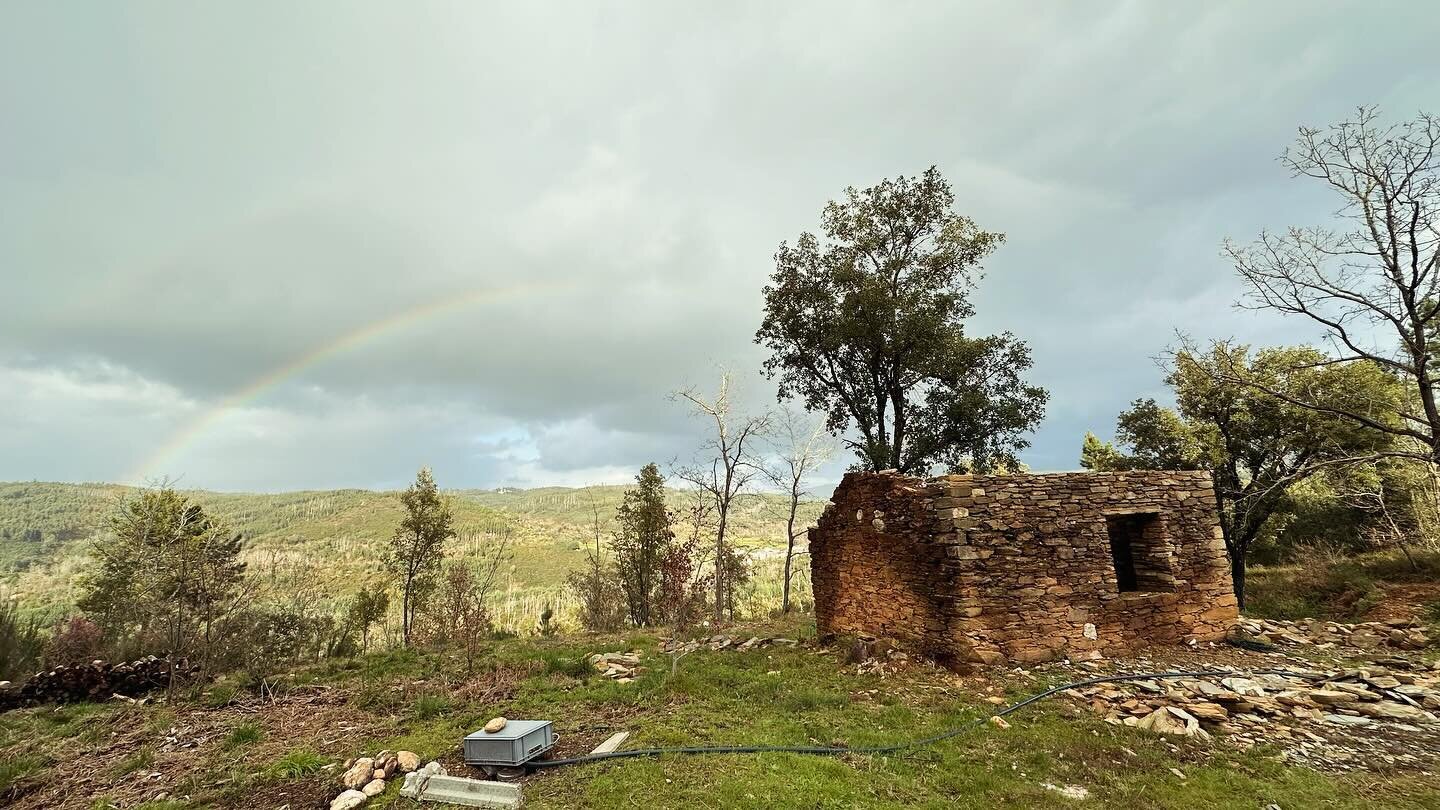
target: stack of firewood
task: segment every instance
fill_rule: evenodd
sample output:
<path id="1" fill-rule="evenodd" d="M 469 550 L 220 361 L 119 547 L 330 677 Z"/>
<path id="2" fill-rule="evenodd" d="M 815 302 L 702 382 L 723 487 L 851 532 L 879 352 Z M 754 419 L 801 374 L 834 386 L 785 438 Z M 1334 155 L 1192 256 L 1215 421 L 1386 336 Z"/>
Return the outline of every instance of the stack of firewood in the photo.
<path id="1" fill-rule="evenodd" d="M 186 683 L 198 674 L 199 667 L 185 659 L 160 658 L 152 655 L 138 660 L 113 664 L 99 660 L 81 664 L 62 665 L 35 674 L 17 688 L 8 684 L 0 685 L 0 710 L 37 703 L 106 700 L 116 695 L 132 697 L 176 683 Z"/>

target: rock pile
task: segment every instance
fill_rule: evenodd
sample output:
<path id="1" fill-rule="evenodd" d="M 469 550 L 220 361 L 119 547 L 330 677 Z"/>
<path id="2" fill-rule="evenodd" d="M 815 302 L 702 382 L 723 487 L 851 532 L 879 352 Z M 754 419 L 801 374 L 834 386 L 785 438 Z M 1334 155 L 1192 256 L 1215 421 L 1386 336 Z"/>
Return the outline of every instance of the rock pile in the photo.
<path id="1" fill-rule="evenodd" d="M 1282 621 L 1242 618 L 1237 626 L 1256 640 L 1272 644 L 1303 645 L 1315 645 L 1323 648 L 1340 646 L 1371 650 L 1387 647 L 1402 650 L 1418 650 L 1426 647 L 1432 642 L 1419 623 L 1408 620 L 1349 624 L 1311 619 L 1296 621 Z"/>
<path id="2" fill-rule="evenodd" d="M 415 753 L 407 751 L 380 751 L 375 757 L 361 757 L 346 762 L 341 782 L 345 790 L 332 800 L 329 810 L 352 810 L 364 804 L 370 798 L 385 792 L 387 781 L 399 774 L 411 774 L 421 769 L 419 758 Z M 436 762 L 430 762 L 426 767 L 444 770 Z"/>
<path id="3" fill-rule="evenodd" d="M 620 652 L 616 651 L 591 654 L 588 659 L 590 665 L 606 677 L 623 684 L 632 682 L 636 674 L 644 670 L 640 665 L 640 651 Z"/>
<path id="4" fill-rule="evenodd" d="M 34 674 L 17 688 L 8 681 L 0 681 L 0 711 L 41 702 L 64 702 L 105 700 L 113 696 L 132 697 L 142 695 L 152 690 L 168 687 L 172 679 L 180 683 L 189 682 L 199 671 L 199 667 L 185 659 L 160 658 L 152 655 L 142 659 L 114 664 L 98 660 L 84 664 L 64 665 Z"/>
<path id="5" fill-rule="evenodd" d="M 772 646 L 795 647 L 799 645 L 798 640 L 780 637 L 764 637 L 752 636 L 746 639 L 719 634 L 702 639 L 685 641 L 677 639 L 661 638 L 661 648 L 663 652 L 674 654 L 686 654 L 703 648 L 715 651 L 727 649 L 741 650 L 741 651 Z"/>
<path id="6" fill-rule="evenodd" d="M 1431 749 L 1440 736 L 1440 673 L 1408 672 L 1376 666 L 1330 674 L 1306 672 L 1305 677 L 1277 674 L 1196 679 L 1148 680 L 1103 684 L 1070 690 L 1066 694 L 1104 716 L 1107 722 L 1175 735 L 1208 738 L 1213 734 L 1244 749 L 1261 743 L 1283 745 L 1286 759 L 1331 770 L 1348 770 L 1363 761 L 1396 764 L 1417 762 L 1411 750 Z M 1362 727 L 1365 734 L 1352 733 Z"/>

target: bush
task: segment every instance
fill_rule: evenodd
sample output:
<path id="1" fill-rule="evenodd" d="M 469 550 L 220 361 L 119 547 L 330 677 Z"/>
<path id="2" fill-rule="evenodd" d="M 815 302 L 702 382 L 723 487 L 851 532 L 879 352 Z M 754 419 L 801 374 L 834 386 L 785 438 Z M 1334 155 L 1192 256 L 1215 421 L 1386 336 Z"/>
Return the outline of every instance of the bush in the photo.
<path id="1" fill-rule="evenodd" d="M 40 626 L 38 620 L 22 618 L 14 601 L 10 599 L 0 599 L 0 679 L 13 680 L 30 675 L 37 669 L 44 642 L 41 636 Z"/>
<path id="2" fill-rule="evenodd" d="M 578 618 L 582 627 L 590 632 L 615 632 L 625 623 L 627 616 L 627 603 L 619 578 L 611 569 L 603 565 L 596 553 L 590 553 L 586 567 L 571 574 L 567 580 L 567 586 L 576 596 L 579 602 Z"/>
<path id="3" fill-rule="evenodd" d="M 49 641 L 46 645 L 43 657 L 46 666 L 52 667 L 59 665 L 85 663 L 104 656 L 103 633 L 97 624 L 81 616 L 71 616 L 56 626 Z"/>
<path id="4" fill-rule="evenodd" d="M 1265 569 L 1257 568 L 1248 579 L 1246 613 L 1259 618 L 1284 619 L 1318 618 L 1339 621 L 1353 621 L 1374 606 L 1380 594 L 1375 579 L 1363 564 L 1353 559 L 1326 565 Z"/>

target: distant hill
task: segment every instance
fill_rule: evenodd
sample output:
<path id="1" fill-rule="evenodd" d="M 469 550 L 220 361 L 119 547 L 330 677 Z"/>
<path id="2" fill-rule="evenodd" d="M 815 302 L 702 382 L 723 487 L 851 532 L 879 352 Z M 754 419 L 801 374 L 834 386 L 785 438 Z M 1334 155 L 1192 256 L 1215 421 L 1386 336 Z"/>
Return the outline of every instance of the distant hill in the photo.
<path id="1" fill-rule="evenodd" d="M 273 573 L 280 568 L 304 568 L 334 598 L 345 598 L 378 569 L 380 555 L 402 512 L 398 493 L 350 489 L 266 494 L 228 493 L 192 490 L 185 493 L 246 537 L 245 557 L 253 573 Z M 482 545 L 507 531 L 514 540 L 514 557 L 504 585 L 512 596 L 534 591 L 553 592 L 584 559 L 584 549 L 593 543 L 594 521 L 598 510 L 602 536 L 608 538 L 626 486 L 449 491 L 461 536 L 451 543 L 452 554 L 473 555 Z M 120 502 L 133 488 L 112 484 L 0 483 L 0 582 L 29 608 L 57 614 L 73 601 L 76 578 L 88 568 L 88 549 Z M 739 504 L 731 525 L 738 544 L 751 549 L 783 546 L 785 502 L 779 495 L 752 495 Z M 802 503 L 801 517 L 808 526 L 819 515 L 823 501 Z M 688 493 L 671 491 L 672 502 L 681 509 Z"/>

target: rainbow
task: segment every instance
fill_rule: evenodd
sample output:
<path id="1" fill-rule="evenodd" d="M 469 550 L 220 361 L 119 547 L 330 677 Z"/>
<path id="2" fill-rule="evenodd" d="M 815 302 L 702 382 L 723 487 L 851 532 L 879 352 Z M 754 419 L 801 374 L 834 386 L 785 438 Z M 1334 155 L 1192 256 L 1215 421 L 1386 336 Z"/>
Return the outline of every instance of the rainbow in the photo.
<path id="1" fill-rule="evenodd" d="M 341 334 L 258 377 L 224 397 L 179 429 L 124 478 L 128 482 L 142 484 L 161 471 L 170 462 L 217 425 L 232 411 L 263 396 L 266 392 L 328 359 L 425 320 L 446 316 L 475 305 L 492 303 L 531 293 L 553 291 L 570 284 L 546 283 L 527 283 L 498 288 L 484 288 L 457 295 L 452 295 L 396 313 Z"/>

